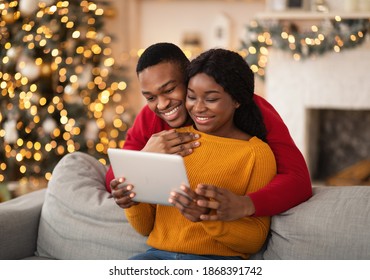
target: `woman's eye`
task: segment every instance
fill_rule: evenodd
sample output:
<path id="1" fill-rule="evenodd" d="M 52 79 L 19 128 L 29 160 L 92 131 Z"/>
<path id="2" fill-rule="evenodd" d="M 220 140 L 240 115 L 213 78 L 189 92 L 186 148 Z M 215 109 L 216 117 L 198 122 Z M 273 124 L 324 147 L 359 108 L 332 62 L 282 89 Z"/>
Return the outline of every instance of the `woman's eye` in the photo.
<path id="1" fill-rule="evenodd" d="M 219 99 L 206 99 L 207 102 L 212 102 L 210 103 L 215 102 Z"/>
<path id="2" fill-rule="evenodd" d="M 187 95 L 187 99 L 191 100 L 195 100 L 196 98 L 192 96 Z"/>

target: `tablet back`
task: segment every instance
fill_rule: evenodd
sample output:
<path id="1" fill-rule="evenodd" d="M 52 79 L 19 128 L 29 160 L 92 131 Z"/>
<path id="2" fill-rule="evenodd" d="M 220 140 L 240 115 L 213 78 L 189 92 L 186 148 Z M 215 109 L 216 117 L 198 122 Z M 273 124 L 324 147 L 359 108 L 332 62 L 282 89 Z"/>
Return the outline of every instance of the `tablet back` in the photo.
<path id="1" fill-rule="evenodd" d="M 183 159 L 180 155 L 173 155 L 157 153 L 154 153 L 108 148 L 108 154 L 115 178 L 125 177 L 126 179 L 125 184 L 132 184 L 134 187 L 134 191 L 136 194 L 134 201 L 150 203 L 156 204 L 171 205 L 168 201 L 171 191 L 183 192 L 179 189 L 182 183 L 189 187 L 189 184 Z"/>

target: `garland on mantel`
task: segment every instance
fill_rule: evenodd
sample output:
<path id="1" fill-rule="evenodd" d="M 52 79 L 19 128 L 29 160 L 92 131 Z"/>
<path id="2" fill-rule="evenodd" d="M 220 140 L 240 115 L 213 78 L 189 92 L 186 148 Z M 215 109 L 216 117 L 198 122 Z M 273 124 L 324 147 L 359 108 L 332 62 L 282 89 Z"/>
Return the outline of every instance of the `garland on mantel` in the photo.
<path id="1" fill-rule="evenodd" d="M 366 35 L 370 27 L 370 22 L 368 19 L 342 20 L 339 16 L 332 20 L 325 20 L 319 25 L 315 25 L 311 26 L 311 30 L 302 32 L 298 28 L 294 23 L 285 24 L 278 21 L 252 21 L 247 28 L 247 37 L 245 41 L 242 41 L 242 53 L 253 71 L 262 78 L 264 78 L 266 65 L 268 60 L 268 48 L 272 47 L 290 52 L 294 59 L 298 61 L 305 58 L 318 56 L 331 51 L 338 52 L 344 49 L 353 48 L 359 46 L 365 41 Z"/>

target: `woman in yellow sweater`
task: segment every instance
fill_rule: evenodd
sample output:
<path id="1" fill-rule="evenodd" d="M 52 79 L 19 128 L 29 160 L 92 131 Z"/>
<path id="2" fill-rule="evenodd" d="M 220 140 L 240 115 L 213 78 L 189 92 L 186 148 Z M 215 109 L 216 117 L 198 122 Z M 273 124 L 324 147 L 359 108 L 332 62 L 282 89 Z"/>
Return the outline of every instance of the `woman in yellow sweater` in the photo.
<path id="1" fill-rule="evenodd" d="M 187 169 L 190 185 L 187 191 L 191 197 L 197 198 L 193 191 L 199 183 L 213 185 L 230 190 L 238 195 L 256 191 L 266 185 L 276 175 L 276 164 L 272 151 L 264 141 L 266 132 L 259 109 L 253 101 L 254 85 L 254 76 L 248 65 L 241 56 L 234 52 L 221 49 L 212 49 L 202 54 L 191 62 L 189 69 L 189 76 L 186 107 L 195 125 L 177 129 L 181 131 L 186 131 L 201 134 L 200 141 L 203 148 L 184 158 Z M 170 200 L 175 207 L 140 203 L 125 210 L 128 220 L 137 231 L 148 238 L 147 244 L 152 247 L 146 253 L 135 256 L 131 259 L 246 259 L 261 248 L 268 234 L 270 217 L 247 217 L 230 222 L 218 221 L 195 221 L 194 217 L 200 216 L 199 207 L 194 207 L 194 214 L 183 209 L 192 209 L 192 200 L 180 194 L 173 194 Z"/>

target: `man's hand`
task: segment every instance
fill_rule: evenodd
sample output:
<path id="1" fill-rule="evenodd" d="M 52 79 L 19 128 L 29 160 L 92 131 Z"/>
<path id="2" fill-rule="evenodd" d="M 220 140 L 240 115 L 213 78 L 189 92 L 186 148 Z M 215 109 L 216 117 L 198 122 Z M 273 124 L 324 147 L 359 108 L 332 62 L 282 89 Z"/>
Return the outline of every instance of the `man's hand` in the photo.
<path id="1" fill-rule="evenodd" d="M 141 151 L 162 153 L 171 154 L 177 154 L 182 156 L 186 156 L 192 153 L 194 148 L 200 147 L 200 142 L 194 140 L 199 139 L 199 135 L 191 133 L 184 133 L 176 132 L 174 129 L 166 131 L 162 131 L 158 133 L 152 135 L 145 146 Z"/>
<path id="2" fill-rule="evenodd" d="M 185 186 L 181 186 L 181 190 L 189 196 L 176 192 L 171 192 L 171 197 L 170 195 L 169 202 L 172 204 L 181 212 L 184 217 L 193 222 L 197 222 L 201 221 L 200 216 L 201 218 L 201 215 L 209 213 L 210 209 L 202 207 L 197 205 L 197 200 L 201 197 L 198 195 L 193 191 L 189 188 Z M 204 197 L 203 200 L 205 199 Z"/>
<path id="3" fill-rule="evenodd" d="M 133 190 L 133 186 L 131 185 L 124 185 L 125 178 L 121 178 L 119 179 L 113 179 L 110 184 L 111 189 L 112 191 L 112 195 L 115 201 L 118 206 L 124 209 L 129 208 L 134 205 L 138 205 L 138 202 L 136 202 L 132 201 L 132 199 L 135 195 L 135 193 L 131 191 Z"/>
<path id="4" fill-rule="evenodd" d="M 255 211 L 255 208 L 253 203 L 249 196 L 239 196 L 226 189 L 217 187 L 212 185 L 199 184 L 196 189 L 195 193 L 202 197 L 208 198 L 203 200 L 198 198 L 197 202 L 198 206 L 212 209 L 217 211 L 213 211 L 209 214 L 204 214 L 200 216 L 201 220 L 215 221 L 216 220 L 227 221 L 231 221 L 239 219 L 245 217 L 253 215 Z"/>

